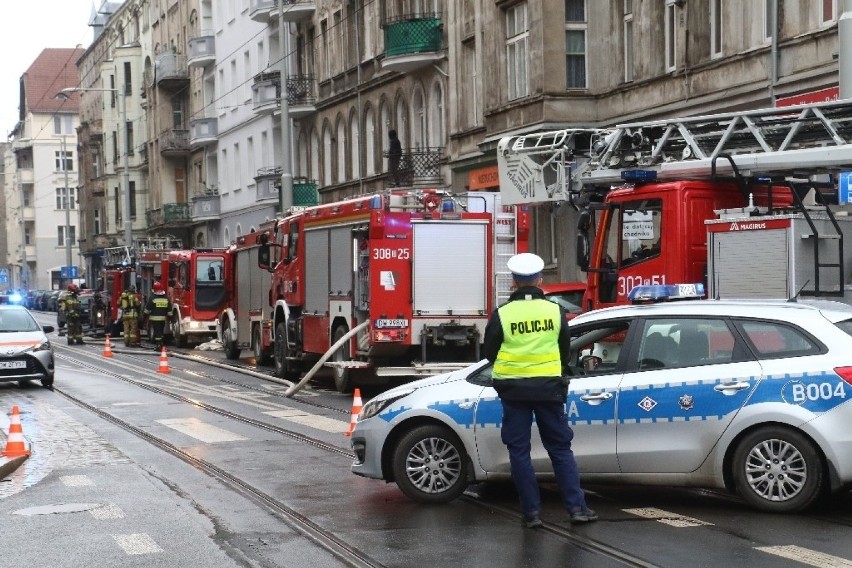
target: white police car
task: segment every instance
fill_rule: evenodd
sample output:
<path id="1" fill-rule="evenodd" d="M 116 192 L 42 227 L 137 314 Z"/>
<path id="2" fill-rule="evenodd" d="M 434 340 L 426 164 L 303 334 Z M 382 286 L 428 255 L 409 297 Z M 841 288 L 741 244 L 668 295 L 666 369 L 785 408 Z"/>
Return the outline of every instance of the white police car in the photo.
<path id="1" fill-rule="evenodd" d="M 775 512 L 802 511 L 822 495 L 852 485 L 852 323 L 852 307 L 834 302 L 804 303 L 696 300 L 609 308 L 579 315 L 571 321 L 573 372 L 566 408 L 575 435 L 573 447 L 585 483 L 615 483 L 726 488 L 757 508 Z M 351 470 L 358 475 L 395 482 L 407 496 L 422 502 L 446 502 L 460 495 L 471 481 L 510 479 L 509 457 L 500 437 L 501 405 L 491 385 L 490 365 L 484 361 L 463 370 L 418 381 L 388 391 L 367 402 L 351 438 L 356 457 Z M 539 475 L 549 477 L 551 464 L 536 434 L 531 455 Z"/>

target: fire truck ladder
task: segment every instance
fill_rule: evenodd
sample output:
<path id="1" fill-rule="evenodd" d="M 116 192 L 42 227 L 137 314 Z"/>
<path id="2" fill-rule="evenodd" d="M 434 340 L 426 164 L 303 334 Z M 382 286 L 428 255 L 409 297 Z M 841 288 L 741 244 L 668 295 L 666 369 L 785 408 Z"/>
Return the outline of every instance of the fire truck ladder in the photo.
<path id="1" fill-rule="evenodd" d="M 125 246 L 121 246 L 117 247 L 109 247 L 104 249 L 104 264 L 107 266 L 130 266 L 133 264 L 133 260 L 130 249 Z"/>
<path id="2" fill-rule="evenodd" d="M 818 183 L 813 192 L 815 206 L 804 205 L 802 194 L 814 187 L 813 176 L 824 176 L 852 168 L 852 100 L 832 102 L 627 124 L 617 126 L 612 136 L 606 139 L 606 147 L 594 146 L 592 158 L 582 174 L 582 183 L 600 186 L 623 183 L 625 170 L 652 170 L 657 180 L 678 179 L 724 179 L 731 176 L 738 183 L 748 203 L 752 181 L 758 180 L 762 186 L 788 184 L 794 203 L 794 210 L 802 214 L 810 228 L 814 252 L 814 290 L 801 294 L 843 296 L 843 240 L 839 226 Z M 821 291 L 819 271 L 830 268 L 839 270 L 840 290 Z M 837 262 L 820 262 L 819 242 L 826 239 L 837 240 Z M 811 214 L 814 209 L 824 212 L 834 229 L 834 234 L 820 235 Z M 778 213 L 772 209 L 772 187 L 769 192 L 770 213 Z"/>
<path id="3" fill-rule="evenodd" d="M 613 134 L 612 130 L 578 128 L 513 136 L 502 138 L 498 144 L 497 152 L 501 186 L 508 183 L 528 202 L 551 200 L 557 199 L 568 200 L 581 189 L 578 178 L 593 155 L 592 148 L 606 146 L 606 137 Z"/>

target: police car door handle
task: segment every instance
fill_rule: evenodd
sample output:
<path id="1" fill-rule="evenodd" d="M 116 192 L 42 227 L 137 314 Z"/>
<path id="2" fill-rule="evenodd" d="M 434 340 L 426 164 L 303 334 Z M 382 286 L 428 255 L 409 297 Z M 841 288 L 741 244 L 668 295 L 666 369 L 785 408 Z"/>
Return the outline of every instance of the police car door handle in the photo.
<path id="1" fill-rule="evenodd" d="M 600 393 L 581 395 L 580 398 L 582 401 L 587 402 L 591 405 L 598 405 L 607 400 L 611 399 L 613 396 L 613 394 L 609 392 L 602 392 Z"/>
<path id="2" fill-rule="evenodd" d="M 733 383 L 724 383 L 714 386 L 714 390 L 722 393 L 729 396 L 734 394 L 739 391 L 749 388 L 751 386 L 749 382 L 735 382 Z"/>

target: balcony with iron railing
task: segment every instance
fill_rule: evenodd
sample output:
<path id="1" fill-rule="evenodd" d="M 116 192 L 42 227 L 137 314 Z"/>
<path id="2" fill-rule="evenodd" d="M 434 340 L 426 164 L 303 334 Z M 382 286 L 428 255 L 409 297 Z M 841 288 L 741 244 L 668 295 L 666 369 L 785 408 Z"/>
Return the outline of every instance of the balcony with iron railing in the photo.
<path id="1" fill-rule="evenodd" d="M 272 20 L 273 15 L 277 14 L 276 8 L 277 0 L 250 0 L 249 15 L 251 19 L 257 22 L 267 24 Z"/>
<path id="2" fill-rule="evenodd" d="M 190 151 L 189 130 L 183 129 L 169 129 L 161 134 L 158 139 L 159 150 L 161 155 L 167 157 L 176 156 L 178 157 L 187 155 Z"/>
<path id="3" fill-rule="evenodd" d="M 387 19 L 381 23 L 384 30 L 384 41 L 386 50 L 382 62 L 382 69 L 405 73 L 427 66 L 444 58 L 443 31 L 443 25 L 440 13 L 415 13 Z"/>
<path id="4" fill-rule="evenodd" d="M 280 87 L 280 71 L 266 71 L 255 75 L 252 87 L 252 100 L 254 112 L 261 115 L 271 114 L 279 107 Z"/>
<path id="5" fill-rule="evenodd" d="M 287 22 L 298 22 L 312 17 L 316 11 L 316 4 L 315 0 L 283 0 L 283 8 L 282 19 Z"/>
<path id="6" fill-rule="evenodd" d="M 288 113 L 291 118 L 296 119 L 310 115 L 316 112 L 316 82 L 313 76 L 309 75 L 289 75 L 287 81 L 287 89 Z"/>
<path id="7" fill-rule="evenodd" d="M 293 206 L 313 206 L 319 204 L 319 200 L 318 185 L 316 180 L 308 180 L 307 178 L 295 177 L 293 183 Z"/>
<path id="8" fill-rule="evenodd" d="M 414 149 L 403 151 L 395 173 L 393 169 L 393 164 L 389 163 L 389 170 L 386 176 L 389 186 L 404 187 L 428 187 L 444 185 L 441 167 L 445 160 L 443 153 L 444 147 L 433 147 L 431 148 Z M 383 156 L 389 157 L 386 151 Z"/>
<path id="9" fill-rule="evenodd" d="M 195 196 L 192 200 L 191 209 L 192 222 L 198 222 L 219 219 L 221 214 L 220 197 L 217 192 Z"/>
<path id="10" fill-rule="evenodd" d="M 184 225 L 192 220 L 190 203 L 168 203 L 159 208 L 151 210 L 146 212 L 146 219 L 148 227 L 175 227 Z"/>
<path id="11" fill-rule="evenodd" d="M 206 115 L 201 117 L 190 120 L 190 148 L 193 149 L 214 145 L 218 142 L 218 116 L 213 116 L 214 112 L 209 112 L 210 116 Z"/>
<path id="12" fill-rule="evenodd" d="M 215 33 L 211 30 L 201 30 L 197 36 L 191 37 L 188 41 L 188 53 L 187 66 L 192 67 L 203 68 L 215 63 Z"/>
<path id="13" fill-rule="evenodd" d="M 257 202 L 266 202 L 270 201 L 277 202 L 279 199 L 279 190 L 281 182 L 281 176 L 282 168 L 277 167 L 266 167 L 258 169 L 257 174 L 254 178 L 256 185 L 256 196 Z"/>
<path id="14" fill-rule="evenodd" d="M 189 75 L 187 61 L 187 56 L 177 54 L 170 51 L 157 55 L 155 62 L 155 80 L 158 87 L 169 90 L 173 90 L 186 87 L 189 81 Z"/>

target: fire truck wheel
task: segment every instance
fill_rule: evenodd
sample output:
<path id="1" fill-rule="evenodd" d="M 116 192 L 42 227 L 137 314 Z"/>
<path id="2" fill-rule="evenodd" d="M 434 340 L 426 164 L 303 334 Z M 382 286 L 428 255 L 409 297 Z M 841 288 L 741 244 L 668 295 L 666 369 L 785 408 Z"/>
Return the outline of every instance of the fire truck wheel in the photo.
<path id="1" fill-rule="evenodd" d="M 417 427 L 402 436 L 393 452 L 392 463 L 394 478 L 401 491 L 410 498 L 421 503 L 447 503 L 459 497 L 469 485 L 468 472 L 469 459 L 463 444 L 455 434 L 445 426 L 434 424 L 426 424 Z"/>
<path id="2" fill-rule="evenodd" d="M 234 360 L 239 359 L 240 351 L 234 338 L 229 322 L 224 319 L 223 326 L 223 330 L 222 334 L 224 351 L 227 359 Z"/>
<path id="3" fill-rule="evenodd" d="M 174 345 L 181 348 L 185 348 L 187 345 L 187 338 L 186 334 L 181 333 L 180 327 L 180 323 L 177 317 L 173 317 L 171 324 L 172 328 L 172 334 Z"/>
<path id="4" fill-rule="evenodd" d="M 352 392 L 352 375 L 351 370 L 337 365 L 333 367 L 335 388 L 339 393 L 347 394 Z M 351 360 L 349 342 L 347 342 L 332 355 L 332 360 L 336 363 L 341 363 Z M 342 338 L 347 332 L 346 326 L 340 325 L 335 328 L 332 340 L 333 345 Z"/>
<path id="5" fill-rule="evenodd" d="M 268 351 L 263 348 L 261 337 L 260 326 L 258 325 L 254 325 L 252 331 L 252 346 L 256 362 L 256 366 L 264 366 L 269 365 L 270 359 Z"/>
<path id="6" fill-rule="evenodd" d="M 287 360 L 287 332 L 286 323 L 281 322 L 276 325 L 274 348 L 274 357 L 275 375 L 280 378 L 287 379 L 297 379 L 300 373 L 298 366 Z"/>

